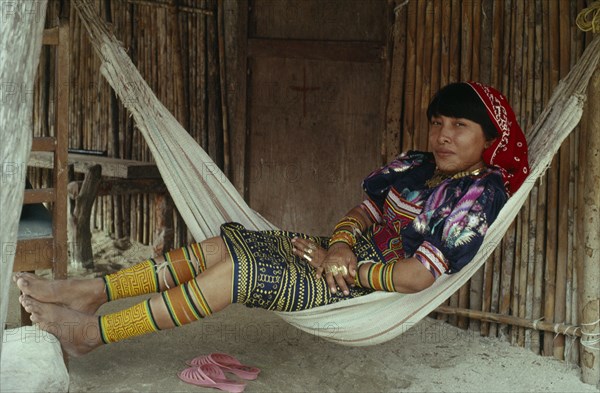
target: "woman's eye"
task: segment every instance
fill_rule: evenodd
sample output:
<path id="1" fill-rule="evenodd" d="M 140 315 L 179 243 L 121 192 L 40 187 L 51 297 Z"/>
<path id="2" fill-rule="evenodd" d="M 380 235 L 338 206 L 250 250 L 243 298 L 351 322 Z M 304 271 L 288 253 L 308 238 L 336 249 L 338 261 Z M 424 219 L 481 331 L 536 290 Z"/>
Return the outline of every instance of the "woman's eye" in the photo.
<path id="1" fill-rule="evenodd" d="M 462 122 L 457 122 L 454 124 L 458 127 L 462 127 L 466 126 L 466 124 Z"/>

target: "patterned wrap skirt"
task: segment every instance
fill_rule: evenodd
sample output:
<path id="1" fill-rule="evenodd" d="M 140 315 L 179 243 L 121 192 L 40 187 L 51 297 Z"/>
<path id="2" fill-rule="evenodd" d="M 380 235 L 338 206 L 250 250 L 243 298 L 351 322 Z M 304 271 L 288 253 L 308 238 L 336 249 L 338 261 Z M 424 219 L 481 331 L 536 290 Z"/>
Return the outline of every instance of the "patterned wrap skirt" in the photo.
<path id="1" fill-rule="evenodd" d="M 248 230 L 238 223 L 228 223 L 221 226 L 221 233 L 232 259 L 234 267 L 232 294 L 233 302 L 242 303 L 249 307 L 256 307 L 278 311 L 297 311 L 320 306 L 364 295 L 370 293 L 372 289 L 349 287 L 350 294 L 346 296 L 339 291 L 331 295 L 324 277 L 317 279 L 315 275 L 316 270 L 306 261 L 293 254 L 291 240 L 295 237 L 309 239 L 324 248 L 328 248 L 328 238 L 311 236 L 299 233 L 278 230 L 260 231 Z M 359 260 L 371 260 L 375 262 L 383 262 L 383 257 L 373 244 L 371 231 L 365 231 L 364 236 L 358 239 L 353 250 Z"/>

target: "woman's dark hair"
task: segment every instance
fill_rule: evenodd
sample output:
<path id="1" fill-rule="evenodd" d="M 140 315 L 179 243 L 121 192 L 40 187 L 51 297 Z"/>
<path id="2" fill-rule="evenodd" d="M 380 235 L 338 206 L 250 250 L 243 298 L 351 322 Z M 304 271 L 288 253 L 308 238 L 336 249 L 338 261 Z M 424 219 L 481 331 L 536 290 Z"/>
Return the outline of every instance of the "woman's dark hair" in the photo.
<path id="1" fill-rule="evenodd" d="M 452 83 L 444 87 L 437 92 L 430 103 L 427 110 L 427 116 L 430 121 L 435 116 L 443 116 L 468 119 L 477 123 L 482 127 L 486 140 L 492 140 L 498 136 L 498 132 L 488 114 L 485 106 L 477 94 L 472 87 L 465 83 Z"/>

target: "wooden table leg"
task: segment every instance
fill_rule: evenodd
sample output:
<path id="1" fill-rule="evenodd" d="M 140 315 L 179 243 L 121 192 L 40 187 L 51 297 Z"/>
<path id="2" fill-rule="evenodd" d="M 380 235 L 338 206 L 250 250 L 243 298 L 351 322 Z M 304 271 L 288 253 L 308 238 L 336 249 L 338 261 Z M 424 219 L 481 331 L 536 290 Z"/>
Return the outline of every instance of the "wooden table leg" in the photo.
<path id="1" fill-rule="evenodd" d="M 173 202 L 167 193 L 161 193 L 155 195 L 155 229 L 153 245 L 155 257 L 171 250 L 173 246 L 174 233 L 173 226 Z"/>
<path id="2" fill-rule="evenodd" d="M 90 269 L 94 267 L 93 262 L 93 256 L 91 242 L 91 236 L 90 223 L 92 206 L 96 198 L 101 179 L 101 173 L 102 169 L 100 165 L 94 165 L 88 169 L 80 190 L 76 188 L 77 183 L 71 183 L 69 186 L 70 203 L 75 205 L 70 210 L 69 224 L 71 229 L 73 248 L 73 259 L 84 267 Z M 71 184 L 76 184 L 72 187 Z"/>

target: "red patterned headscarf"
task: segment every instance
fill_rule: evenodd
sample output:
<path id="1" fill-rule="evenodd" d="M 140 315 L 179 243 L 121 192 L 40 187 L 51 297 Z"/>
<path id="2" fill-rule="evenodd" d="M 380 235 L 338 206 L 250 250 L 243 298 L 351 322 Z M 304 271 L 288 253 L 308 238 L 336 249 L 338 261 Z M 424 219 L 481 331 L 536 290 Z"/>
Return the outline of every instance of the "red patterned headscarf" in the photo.
<path id="1" fill-rule="evenodd" d="M 476 92 L 486 107 L 489 116 L 498 131 L 498 136 L 492 145 L 483 151 L 483 160 L 487 165 L 496 167 L 501 170 L 506 189 L 510 195 L 515 193 L 529 174 L 528 151 L 526 139 L 506 98 L 496 89 L 478 82 L 467 82 Z"/>

